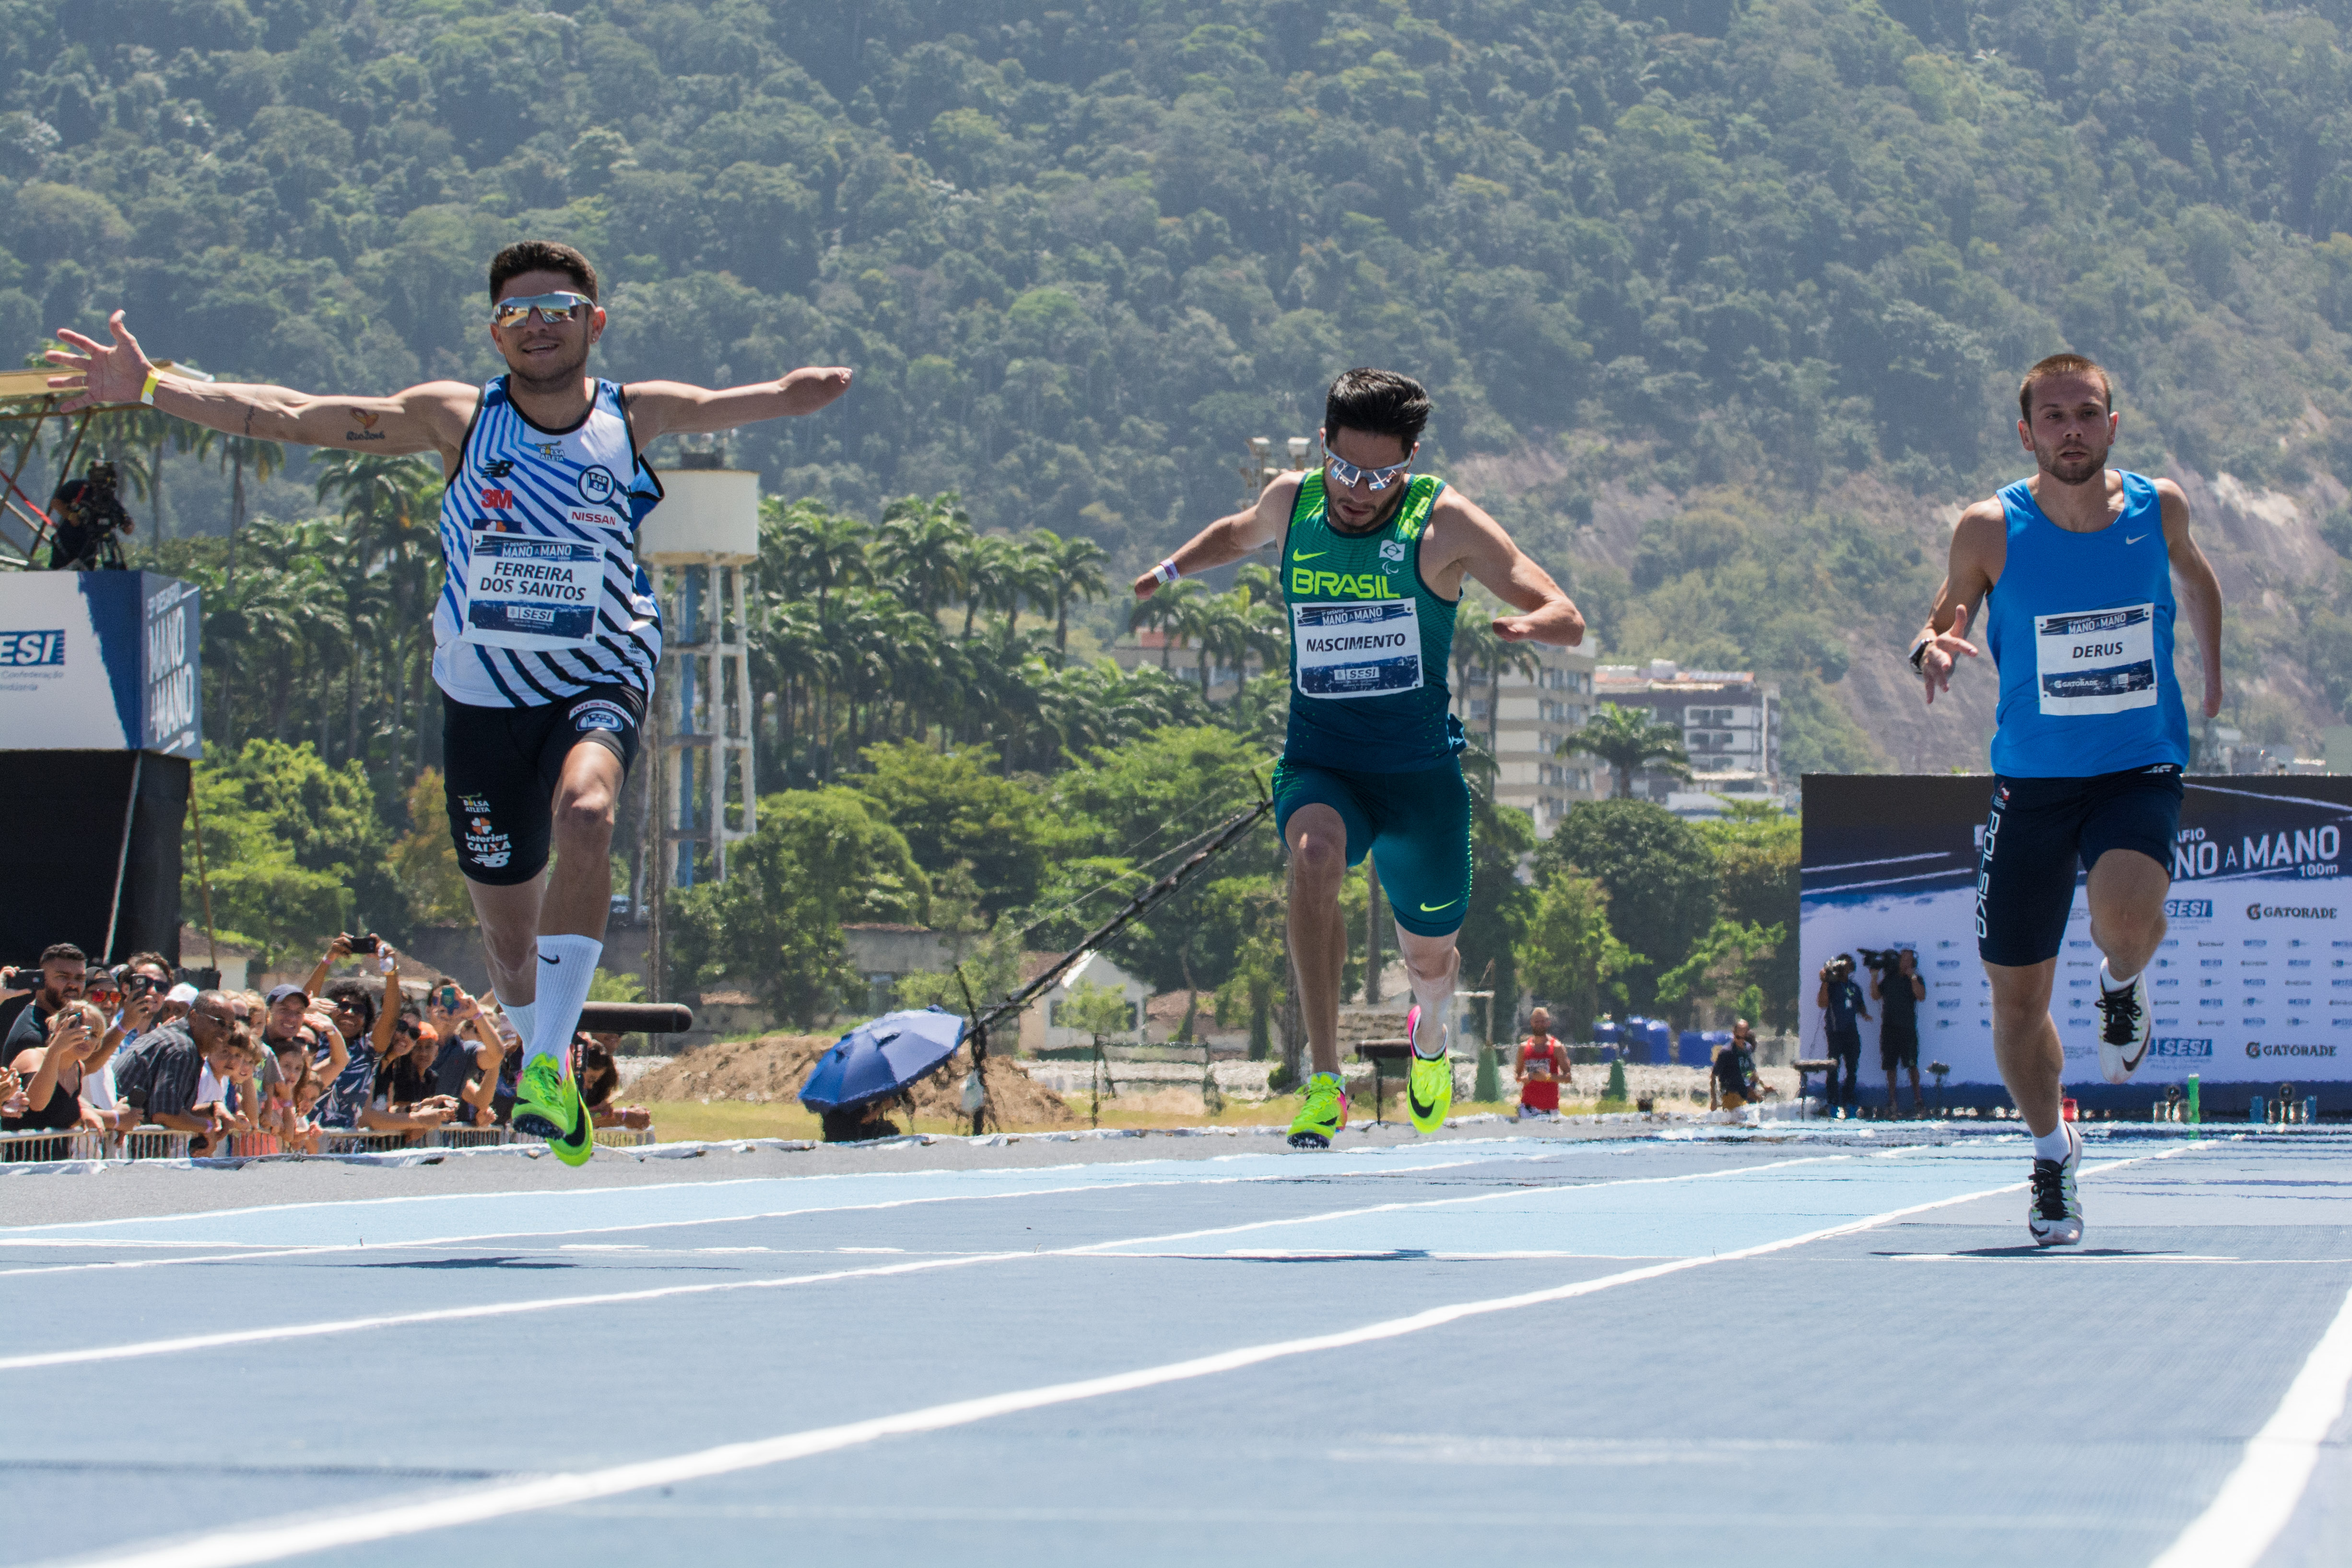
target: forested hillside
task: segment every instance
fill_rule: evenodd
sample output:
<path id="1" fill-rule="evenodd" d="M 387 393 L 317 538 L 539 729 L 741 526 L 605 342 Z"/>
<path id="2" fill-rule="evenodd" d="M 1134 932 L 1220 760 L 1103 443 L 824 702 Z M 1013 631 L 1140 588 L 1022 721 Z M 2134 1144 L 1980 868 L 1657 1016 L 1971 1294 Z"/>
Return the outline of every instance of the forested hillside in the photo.
<path id="1" fill-rule="evenodd" d="M 831 5 L 550 0 L 0 0 L 0 343 L 126 307 L 154 353 L 323 390 L 486 373 L 481 263 L 507 237 L 553 234 L 588 248 L 609 279 L 611 372 L 738 381 L 817 361 L 856 365 L 857 389 L 834 412 L 734 440 L 776 493 L 872 521 L 892 497 L 957 491 L 979 529 L 1088 536 L 1130 568 L 1234 500 L 1240 441 L 1311 432 L 1319 384 L 1349 363 L 1402 365 L 1437 392 L 1433 465 L 1474 486 L 1586 600 L 1607 652 L 1759 667 L 1788 683 L 1797 766 L 1966 761 L 1973 731 L 1914 716 L 1880 669 L 1937 573 L 1939 518 L 2016 468 L 2005 412 L 2020 365 L 2062 345 L 2097 354 L 2122 377 L 2126 461 L 2195 482 L 2240 602 L 2231 718 L 2282 740 L 2332 721 L 2352 679 L 2340 614 L 2336 470 L 2352 459 L 2343 326 L 2352 322 L 2352 119 L 2341 0 L 2274 7 L 2244 0 L 922 0 Z M 155 447 L 172 532 L 219 534 L 232 510 L 223 458 Z M 289 669 L 276 728 L 362 706 L 325 663 Z M 320 507 L 300 464 L 255 491 L 254 510 L 289 526 Z"/>

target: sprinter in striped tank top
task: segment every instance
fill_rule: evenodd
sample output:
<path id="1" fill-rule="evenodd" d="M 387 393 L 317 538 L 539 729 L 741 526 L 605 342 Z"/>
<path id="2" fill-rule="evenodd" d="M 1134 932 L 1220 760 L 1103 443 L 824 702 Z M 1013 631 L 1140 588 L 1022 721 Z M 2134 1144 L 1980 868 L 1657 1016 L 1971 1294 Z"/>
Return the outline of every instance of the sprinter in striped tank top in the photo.
<path id="1" fill-rule="evenodd" d="M 67 330 L 48 359 L 67 371 L 50 384 L 78 392 L 64 410 L 141 402 L 224 433 L 382 455 L 435 452 L 446 480 L 439 521 L 447 582 L 435 610 L 435 675 L 445 697 L 445 763 L 451 830 L 481 927 L 495 993 L 527 1042 L 513 1118 L 517 1130 L 547 1139 L 567 1163 L 585 1162 L 593 1147 L 589 1118 L 570 1072 L 570 1046 L 599 958 L 609 905 L 609 853 L 615 805 L 633 757 L 662 647 L 658 606 L 634 554 L 637 528 L 663 493 L 640 451 L 662 435 L 712 432 L 824 408 L 848 389 L 849 369 L 799 368 L 773 381 L 716 391 L 668 381 L 621 384 L 585 374 L 590 353 L 606 324 L 593 266 L 572 247 L 534 240 L 507 247 L 489 264 L 489 336 L 509 369 L 481 386 L 438 380 L 385 397 L 323 397 L 270 385 L 200 383 L 157 371 L 115 310 L 108 345 Z"/>
<path id="2" fill-rule="evenodd" d="M 1951 537 L 1948 576 L 1909 654 L 1929 702 L 1949 684 L 1958 660 L 1979 655 L 1968 634 L 1978 624 L 1997 664 L 2000 691 L 1991 755 L 1995 786 L 1982 843 L 1976 909 L 1979 952 L 1991 985 L 1993 1043 L 2000 1072 L 2036 1142 L 2029 1189 L 2029 1235 L 2039 1247 L 2077 1243 L 2084 1228 L 2076 1181 L 2083 1140 L 2062 1115 L 2064 1050 L 2049 1005 L 2080 864 L 2084 874 L 2091 937 L 2101 951 L 2098 1058 L 2107 1083 L 2127 1082 L 2147 1057 L 2151 1022 L 2145 971 L 2165 936 L 2170 860 L 2189 756 L 2187 715 L 2174 665 L 2175 617 L 2185 607 L 2201 656 L 2204 715 L 2217 715 L 2221 702 L 2221 594 L 2211 566 L 2191 536 L 2188 500 L 2176 483 L 2106 468 L 2118 421 L 2108 374 L 2086 357 L 2060 353 L 2035 363 L 2020 386 L 2018 432 L 2038 471 L 1963 512 Z"/>

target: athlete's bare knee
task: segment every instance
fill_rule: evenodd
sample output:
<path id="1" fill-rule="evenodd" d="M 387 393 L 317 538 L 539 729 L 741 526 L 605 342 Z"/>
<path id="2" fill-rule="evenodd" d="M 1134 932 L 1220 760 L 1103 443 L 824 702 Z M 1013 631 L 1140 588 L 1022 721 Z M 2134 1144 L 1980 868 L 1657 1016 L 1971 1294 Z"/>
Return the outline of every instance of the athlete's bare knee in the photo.
<path id="1" fill-rule="evenodd" d="M 1329 837 L 1310 832 L 1297 836 L 1292 843 L 1294 870 L 1301 893 L 1335 894 L 1346 873 L 1345 850 Z"/>
<path id="2" fill-rule="evenodd" d="M 566 791 L 560 795 L 553 810 L 553 831 L 559 841 L 576 847 L 589 847 L 600 842 L 609 843 L 615 822 L 613 796 L 600 786 L 578 791 Z"/>

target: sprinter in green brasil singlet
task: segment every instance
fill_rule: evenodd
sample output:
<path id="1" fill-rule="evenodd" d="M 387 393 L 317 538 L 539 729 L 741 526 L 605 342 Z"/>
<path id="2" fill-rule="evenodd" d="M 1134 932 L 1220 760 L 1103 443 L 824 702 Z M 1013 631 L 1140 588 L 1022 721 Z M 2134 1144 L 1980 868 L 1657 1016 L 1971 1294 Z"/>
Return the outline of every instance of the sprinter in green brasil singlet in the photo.
<path id="1" fill-rule="evenodd" d="M 1277 822 L 1294 859 L 1288 924 L 1312 1065 L 1288 1138 L 1295 1147 L 1327 1148 L 1348 1120 L 1337 1042 L 1339 980 L 1348 941 L 1337 900 L 1345 871 L 1374 852 L 1415 1000 L 1406 1025 L 1413 1044 L 1407 1100 L 1417 1130 L 1436 1131 L 1450 1110 L 1449 1014 L 1460 963 L 1455 940 L 1470 898 L 1470 804 L 1457 759 L 1464 743 L 1445 679 L 1463 580 L 1475 576 L 1515 611 L 1492 622 L 1504 639 L 1575 646 L 1585 624 L 1564 593 L 1484 511 L 1439 479 L 1410 473 L 1431 404 L 1418 383 L 1390 372 L 1359 368 L 1341 374 L 1328 391 L 1321 468 L 1276 478 L 1252 508 L 1212 524 L 1133 584 L 1139 600 L 1177 577 L 1240 560 L 1272 544 L 1282 549 L 1280 574 L 1292 627 L 1291 710 L 1285 754 L 1275 776 Z"/>

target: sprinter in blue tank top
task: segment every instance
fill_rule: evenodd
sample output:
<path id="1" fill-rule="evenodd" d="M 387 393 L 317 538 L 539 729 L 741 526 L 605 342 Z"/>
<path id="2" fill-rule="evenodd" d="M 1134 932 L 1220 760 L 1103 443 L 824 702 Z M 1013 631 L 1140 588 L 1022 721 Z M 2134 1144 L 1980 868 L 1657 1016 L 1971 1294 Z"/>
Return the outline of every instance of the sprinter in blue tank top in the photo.
<path id="1" fill-rule="evenodd" d="M 1952 535 L 1948 576 L 1910 655 L 1931 704 L 1962 659 L 1979 656 L 1968 630 L 1977 621 L 1999 669 L 1994 791 L 1981 849 L 1976 910 L 1980 955 L 1991 982 L 1995 1053 L 2003 1078 L 2035 1139 L 2028 1231 L 2039 1246 L 2077 1243 L 2084 1228 L 2076 1183 L 2082 1140 L 2061 1116 L 2063 1050 L 2049 1005 L 2079 863 L 2085 869 L 2092 938 L 2101 951 L 2098 1058 L 2108 1083 L 2126 1082 L 2146 1057 L 2151 1020 L 2144 971 L 2166 933 L 2164 908 L 2189 749 L 2187 717 L 2174 666 L 2175 616 L 2185 606 L 2201 659 L 2205 716 L 2220 711 L 2221 599 L 2214 571 L 2191 536 L 2187 498 L 2174 482 L 2107 468 L 2105 460 L 2119 423 L 2106 372 L 2084 356 L 2060 353 L 2036 363 L 2021 384 L 2019 433 L 2038 470 L 1963 513 Z"/>
<path id="2" fill-rule="evenodd" d="M 226 434 L 383 455 L 434 453 L 446 474 L 439 530 L 448 573 L 436 612 L 434 675 L 444 695 L 444 763 L 450 827 L 484 939 L 494 992 L 525 1041 L 512 1123 L 576 1165 L 591 1155 L 593 1126 L 570 1069 L 570 1046 L 599 959 L 610 903 L 609 840 L 662 646 L 659 609 L 635 553 L 637 528 L 662 491 L 641 450 L 662 435 L 712 432 L 823 408 L 846 391 L 852 372 L 841 367 L 795 369 L 774 380 L 716 391 L 665 380 L 623 385 L 584 374 L 606 320 L 593 267 L 572 246 L 530 240 L 502 248 L 489 264 L 487 332 L 509 370 L 483 385 L 436 380 L 386 396 L 319 396 L 273 385 L 205 383 L 157 370 L 114 310 L 109 345 L 67 330 L 48 359 L 68 371 L 49 384 L 78 392 L 64 410 L 141 402 Z"/>
<path id="3" fill-rule="evenodd" d="M 1327 1148 L 1348 1120 L 1337 1038 L 1339 980 L 1348 941 L 1337 901 L 1346 870 L 1373 853 L 1415 1002 L 1409 1015 L 1408 1108 L 1415 1128 L 1429 1132 L 1444 1124 L 1454 1090 L 1447 1022 L 1460 961 L 1455 941 L 1470 898 L 1470 803 L 1457 758 L 1465 744 L 1445 685 L 1455 612 L 1465 578 L 1476 577 L 1515 611 L 1490 623 L 1501 638 L 1574 647 L 1585 624 L 1563 591 L 1488 515 L 1439 479 L 1411 472 L 1432 405 L 1418 382 L 1385 370 L 1345 371 L 1328 389 L 1321 465 L 1276 478 L 1252 508 L 1214 522 L 1133 584 L 1139 601 L 1180 577 L 1276 547 L 1292 632 L 1289 731 L 1274 784 L 1278 826 L 1291 852 L 1294 877 L 1287 920 L 1312 1066 L 1288 1138 L 1294 1147 Z"/>

